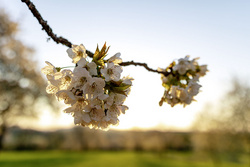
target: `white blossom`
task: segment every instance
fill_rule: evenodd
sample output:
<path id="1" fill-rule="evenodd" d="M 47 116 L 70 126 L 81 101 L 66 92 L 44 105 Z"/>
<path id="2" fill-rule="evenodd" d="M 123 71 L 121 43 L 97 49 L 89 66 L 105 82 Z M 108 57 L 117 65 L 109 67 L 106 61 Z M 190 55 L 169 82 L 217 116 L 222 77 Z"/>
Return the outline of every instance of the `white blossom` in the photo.
<path id="1" fill-rule="evenodd" d="M 76 67 L 73 72 L 74 78 L 73 76 L 72 83 L 72 87 L 77 88 L 75 89 L 80 89 L 82 90 L 85 84 L 89 83 L 87 82 L 93 82 L 91 81 L 92 79 L 92 78 L 89 73 L 85 68 L 80 67 Z"/>
<path id="2" fill-rule="evenodd" d="M 174 72 L 175 71 L 179 71 L 177 72 L 181 75 L 184 75 L 189 68 L 189 60 L 188 62 L 189 57 L 187 56 L 184 58 L 182 58 L 178 60 L 178 64 L 173 67 Z"/>
<path id="3" fill-rule="evenodd" d="M 196 67 L 198 66 L 197 60 L 200 58 L 194 58 L 193 60 L 189 62 L 188 69 L 194 71 L 196 71 Z"/>
<path id="4" fill-rule="evenodd" d="M 117 105 L 113 104 L 112 107 L 111 105 L 107 111 L 107 116 L 111 119 L 117 118 L 121 113 L 121 112 L 118 107 Z"/>
<path id="5" fill-rule="evenodd" d="M 106 116 L 104 117 L 103 117 L 101 121 L 97 124 L 95 128 L 99 128 L 103 130 L 109 129 L 108 128 L 110 125 L 110 121 L 109 123 L 110 119 Z"/>
<path id="6" fill-rule="evenodd" d="M 84 85 L 83 90 L 84 94 L 86 94 L 88 99 L 90 99 L 98 97 L 103 95 L 104 94 L 104 90 L 105 82 L 102 78 L 94 77 L 93 77 L 90 82 L 88 82 Z"/>
<path id="7" fill-rule="evenodd" d="M 56 94 L 58 91 L 58 87 L 55 86 L 51 84 L 48 84 L 46 88 L 46 92 L 49 94 Z"/>
<path id="8" fill-rule="evenodd" d="M 61 80 L 60 87 L 61 90 L 65 89 L 64 90 L 68 89 L 69 85 L 70 86 L 73 76 L 73 74 L 71 70 L 68 70 L 66 69 L 62 71 L 61 70 L 62 76 L 60 80 Z"/>
<path id="9" fill-rule="evenodd" d="M 54 73 L 53 75 L 47 75 L 47 77 L 49 85 L 47 88 L 47 92 L 50 94 L 54 94 L 58 91 L 60 90 L 64 90 L 68 89 L 69 85 L 70 86 L 73 75 L 72 76 L 72 71 L 70 70 L 62 70 L 64 71 Z"/>
<path id="10" fill-rule="evenodd" d="M 82 115 L 82 120 L 86 123 L 90 123 L 91 121 L 91 119 L 89 113 L 87 113 L 83 112 Z M 82 123 L 83 123 L 83 122 L 82 121 Z"/>
<path id="11" fill-rule="evenodd" d="M 50 62 L 46 61 L 44 62 L 48 65 L 43 68 L 42 67 L 42 71 L 41 69 L 42 73 L 46 74 L 47 75 L 52 75 L 58 71 L 56 70 L 55 66 L 53 66 Z"/>
<path id="12" fill-rule="evenodd" d="M 178 88 L 178 98 L 181 99 L 179 100 L 183 102 L 184 101 L 189 97 L 189 95 L 186 89 L 182 88 Z"/>
<path id="13" fill-rule="evenodd" d="M 167 99 L 167 103 L 172 107 L 173 107 L 180 102 L 178 100 L 177 98 L 172 98 L 174 99 Z"/>
<path id="14" fill-rule="evenodd" d="M 74 124 L 79 125 L 77 124 L 81 124 L 82 120 L 82 112 L 80 111 L 75 111 L 73 114 L 74 120 Z"/>
<path id="15" fill-rule="evenodd" d="M 109 96 L 105 101 L 105 108 L 110 108 L 113 104 L 118 105 L 122 105 L 124 102 L 126 98 L 126 97 L 125 95 L 111 92 L 109 95 Z"/>
<path id="16" fill-rule="evenodd" d="M 88 63 L 90 62 L 86 62 L 88 61 L 84 58 L 81 58 L 77 64 L 77 65 L 78 68 L 83 67 L 81 68 L 86 68 L 86 70 L 90 72 L 88 73 L 92 76 L 96 76 L 97 74 L 97 65 L 93 62 Z"/>
<path id="17" fill-rule="evenodd" d="M 189 94 L 192 96 L 196 96 L 199 92 L 199 88 L 200 90 L 201 85 L 197 84 L 199 83 L 194 82 L 190 81 L 192 82 L 189 82 L 187 89 Z"/>
<path id="18" fill-rule="evenodd" d="M 87 63 L 87 61 L 84 57 L 80 59 L 77 63 L 77 67 L 82 67 L 82 68 L 86 67 Z"/>
<path id="19" fill-rule="evenodd" d="M 121 113 L 125 114 L 125 111 L 129 109 L 128 106 L 124 105 L 121 105 L 117 106 Z"/>
<path id="20" fill-rule="evenodd" d="M 120 58 L 121 54 L 120 53 L 116 53 L 115 55 L 108 59 L 109 64 L 110 63 L 113 62 L 114 64 L 118 64 L 122 63 L 122 59 Z"/>
<path id="21" fill-rule="evenodd" d="M 104 116 L 105 118 L 105 111 L 104 113 L 103 109 L 92 108 L 89 113 L 91 119 L 95 121 L 101 121 Z"/>
<path id="22" fill-rule="evenodd" d="M 134 80 L 132 77 L 128 76 L 122 78 L 122 83 L 127 84 L 125 85 L 129 85 L 129 87 L 128 88 L 124 90 L 124 92 L 126 96 L 129 95 L 130 91 L 131 92 L 132 81 Z"/>
<path id="23" fill-rule="evenodd" d="M 67 90 L 61 90 L 56 93 L 56 98 L 57 96 L 58 100 L 64 100 L 64 103 L 67 104 L 73 105 L 76 101 L 76 98 L 72 92 L 73 91 Z"/>
<path id="24" fill-rule="evenodd" d="M 97 74 L 97 65 L 93 62 L 91 62 L 87 64 L 87 68 L 91 76 L 96 76 Z"/>
<path id="25" fill-rule="evenodd" d="M 72 45 L 72 48 L 67 49 L 68 56 L 71 58 L 73 63 L 77 63 L 81 58 L 86 58 L 87 56 L 85 47 L 81 44 L 82 45 Z"/>
<path id="26" fill-rule="evenodd" d="M 177 94 L 178 86 L 172 86 L 170 91 L 171 93 L 172 98 L 176 98 L 177 96 Z"/>
<path id="27" fill-rule="evenodd" d="M 126 98 L 126 96 L 125 95 L 116 93 L 114 97 L 114 104 L 118 105 L 122 105 L 124 102 Z"/>
<path id="28" fill-rule="evenodd" d="M 200 67 L 200 71 L 197 73 L 199 76 L 203 76 L 206 75 L 207 70 L 208 72 L 207 65 L 200 65 L 202 66 L 198 66 Z"/>
<path id="29" fill-rule="evenodd" d="M 132 77 L 128 76 L 122 78 L 123 81 L 122 82 L 128 85 L 132 85 L 132 81 L 134 80 Z"/>
<path id="30" fill-rule="evenodd" d="M 193 96 L 186 96 L 188 97 L 184 99 L 186 100 L 181 101 L 184 103 L 184 107 L 187 105 L 191 104 L 191 103 L 193 100 Z"/>
<path id="31" fill-rule="evenodd" d="M 101 72 L 105 78 L 105 81 L 111 81 L 111 80 L 115 81 L 119 81 L 120 79 L 121 74 L 122 70 L 122 67 L 118 65 L 115 65 L 112 61 L 111 63 L 107 63 L 107 67 L 103 67 L 105 68 L 101 69 Z"/>
<path id="32" fill-rule="evenodd" d="M 73 76 L 72 71 L 70 70 L 64 69 L 66 70 L 63 70 L 60 72 L 55 73 L 53 76 L 53 78 L 49 79 L 48 79 L 51 83 L 52 84 L 55 86 L 56 86 L 60 89 L 58 90 L 64 90 L 68 89 L 69 85 L 70 86 Z"/>
<path id="33" fill-rule="evenodd" d="M 86 126 L 91 122 L 91 118 L 90 118 L 89 114 L 82 111 L 74 111 L 73 115 L 74 119 L 74 123 L 77 125 L 82 124 L 80 125 Z"/>
<path id="34" fill-rule="evenodd" d="M 57 87 L 58 91 L 59 90 L 60 80 L 61 74 L 62 73 L 58 72 L 52 75 L 48 75 L 46 76 L 48 80 L 49 85 L 53 85 L 53 86 Z"/>
<path id="35" fill-rule="evenodd" d="M 123 105 L 127 95 L 129 94 L 131 87 L 133 78 L 129 77 L 124 77 L 120 80 L 122 69 L 122 67 L 118 65 L 123 61 L 120 57 L 120 52 L 103 62 L 107 64 L 104 67 L 93 60 L 90 62 L 88 61 L 85 47 L 82 45 L 72 45 L 72 48 L 68 49 L 67 52 L 72 61 L 76 64 L 73 71 L 66 69 L 59 71 L 64 68 L 55 68 L 50 62 L 46 62 L 47 66 L 42 69 L 42 72 L 47 75 L 48 85 L 46 89 L 47 92 L 56 96 L 58 100 L 63 100 L 65 104 L 70 106 L 63 111 L 69 113 L 74 117 L 74 124 L 85 126 L 92 128 L 106 129 L 112 125 L 118 125 L 119 121 L 118 117 L 128 109 L 127 105 Z M 113 82 L 116 89 L 112 89 L 112 85 L 109 81 Z"/>
<path id="36" fill-rule="evenodd" d="M 85 112 L 90 112 L 92 108 L 101 109 L 103 108 L 103 101 L 97 98 L 89 100 L 88 99 L 88 104 L 85 108 Z"/>
<path id="37" fill-rule="evenodd" d="M 76 111 L 84 111 L 84 109 L 87 105 L 87 101 L 83 98 L 81 97 L 77 97 L 75 101 L 70 105 L 72 106 L 66 109 L 65 110 L 66 113 L 72 113 Z"/>

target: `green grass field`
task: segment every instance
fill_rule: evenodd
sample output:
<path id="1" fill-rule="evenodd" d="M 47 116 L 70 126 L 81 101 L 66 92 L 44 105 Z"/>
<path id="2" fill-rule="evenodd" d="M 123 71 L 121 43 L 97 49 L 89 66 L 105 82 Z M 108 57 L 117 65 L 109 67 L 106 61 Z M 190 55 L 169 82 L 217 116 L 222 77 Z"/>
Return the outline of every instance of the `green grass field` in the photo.
<path id="1" fill-rule="evenodd" d="M 0 167 L 101 167 L 156 167 L 211 167 L 215 166 L 236 167 L 249 167 L 247 155 L 241 155 L 240 160 L 234 161 L 225 158 L 221 161 L 215 164 L 213 162 L 209 157 L 204 156 L 200 156 L 191 152 L 166 152 L 162 153 L 154 152 L 137 152 L 115 151 L 92 151 L 78 152 L 56 151 L 19 151 L 9 152 L 3 151 L 5 152 L 0 152 Z"/>

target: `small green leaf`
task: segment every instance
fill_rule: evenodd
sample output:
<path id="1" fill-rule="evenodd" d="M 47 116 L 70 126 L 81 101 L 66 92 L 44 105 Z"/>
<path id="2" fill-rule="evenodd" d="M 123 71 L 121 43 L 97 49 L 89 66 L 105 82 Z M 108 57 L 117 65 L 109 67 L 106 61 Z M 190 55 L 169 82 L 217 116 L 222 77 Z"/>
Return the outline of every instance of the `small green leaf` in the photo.
<path id="1" fill-rule="evenodd" d="M 132 85 L 123 85 L 125 86 L 113 87 L 113 90 L 120 91 L 124 91 L 130 87 Z"/>
<path id="2" fill-rule="evenodd" d="M 106 41 L 100 52 L 102 56 L 106 56 L 107 53 L 110 47 L 110 45 L 107 49 L 106 43 Z"/>
<path id="3" fill-rule="evenodd" d="M 98 45 L 97 46 L 96 50 L 93 56 L 93 61 L 98 60 L 99 55 L 100 53 Z"/>
<path id="4" fill-rule="evenodd" d="M 100 66 L 104 66 L 105 65 L 103 60 L 102 59 L 94 62 L 96 63 L 96 64 Z"/>
<path id="5" fill-rule="evenodd" d="M 112 92 L 122 94 L 127 96 L 126 92 L 126 88 L 127 90 L 130 86 L 131 88 L 131 85 L 128 85 L 124 83 L 123 84 L 121 79 L 120 81 L 113 81 L 107 82 L 105 88 L 111 91 Z"/>

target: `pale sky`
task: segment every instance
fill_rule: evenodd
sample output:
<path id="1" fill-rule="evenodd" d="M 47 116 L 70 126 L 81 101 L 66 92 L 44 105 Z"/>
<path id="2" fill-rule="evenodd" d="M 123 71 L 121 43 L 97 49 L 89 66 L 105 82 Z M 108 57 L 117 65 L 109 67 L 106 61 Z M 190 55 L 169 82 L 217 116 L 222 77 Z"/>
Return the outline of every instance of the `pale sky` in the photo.
<path id="1" fill-rule="evenodd" d="M 166 104 L 159 108 L 158 104 L 164 89 L 161 85 L 160 75 L 146 71 L 144 68 L 131 66 L 123 68 L 123 76 L 129 75 L 134 78 L 132 90 L 125 103 L 129 108 L 126 114 L 120 117 L 120 125 L 115 128 L 122 129 L 132 128 L 173 129 L 187 130 L 206 102 L 215 103 L 229 87 L 229 83 L 232 76 L 239 76 L 249 81 L 250 72 L 249 68 L 250 58 L 250 1 L 246 0 L 206 0 L 202 1 L 198 0 L 129 0 L 125 1 L 105 0 L 95 0 L 87 1 L 73 0 L 69 1 L 33 0 L 37 8 L 56 34 L 65 37 L 74 44 L 83 44 L 89 51 L 94 51 L 97 44 L 103 45 L 105 41 L 110 45 L 109 55 L 111 56 L 117 52 L 121 52 L 121 56 L 124 61 L 133 60 L 139 62 L 144 62 L 154 69 L 166 67 L 174 60 L 189 55 L 193 58 L 200 57 L 199 64 L 208 64 L 209 73 L 199 81 L 202 86 L 201 91 L 196 97 L 197 101 L 186 107 L 178 106 L 172 108 Z M 10 14 L 12 19 L 20 24 L 20 32 L 18 37 L 36 50 L 35 56 L 39 63 L 39 68 L 45 66 L 45 61 L 49 61 L 56 66 L 71 66 L 71 61 L 66 52 L 67 47 L 52 41 L 47 42 L 48 37 L 26 6 L 21 0 L 0 0 L 0 7 Z M 63 113 L 61 119 L 55 118 L 44 109 L 41 113 L 41 127 L 72 125 L 73 117 Z"/>

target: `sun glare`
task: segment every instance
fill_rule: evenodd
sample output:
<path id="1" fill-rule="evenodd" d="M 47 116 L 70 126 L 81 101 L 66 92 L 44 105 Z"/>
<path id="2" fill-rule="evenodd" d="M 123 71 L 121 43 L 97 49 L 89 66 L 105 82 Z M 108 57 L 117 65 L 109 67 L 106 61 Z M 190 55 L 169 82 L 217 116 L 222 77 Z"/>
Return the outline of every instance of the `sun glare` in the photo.
<path id="1" fill-rule="evenodd" d="M 55 114 L 49 111 L 49 110 L 45 110 L 40 114 L 38 122 L 36 122 L 36 124 L 35 128 L 37 129 L 44 130 L 53 130 L 61 128 L 68 128 L 73 127 L 73 119 L 71 115 L 61 112 L 62 113 Z"/>

